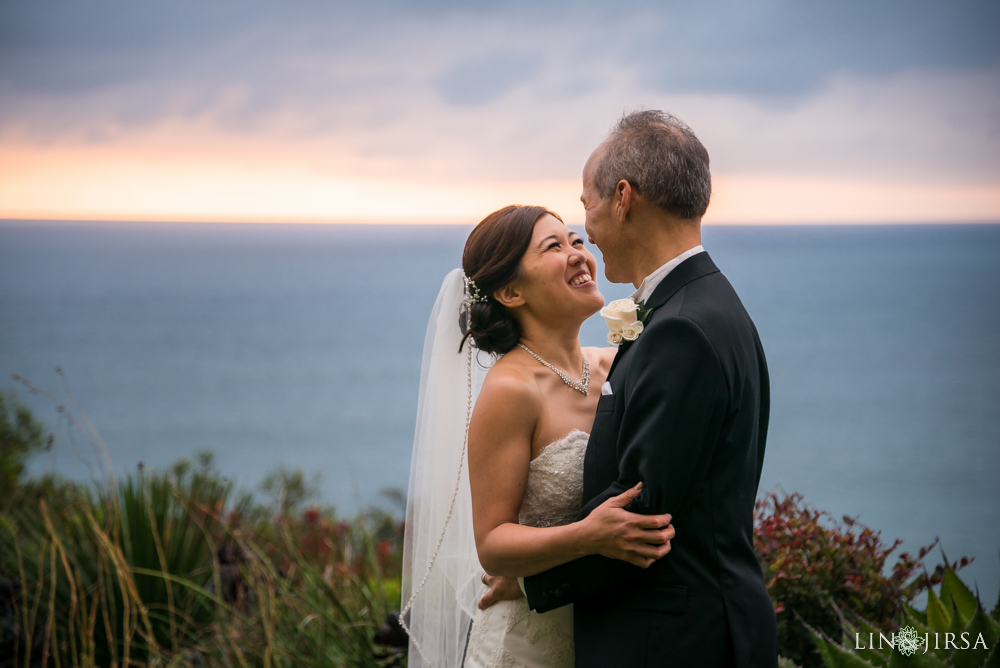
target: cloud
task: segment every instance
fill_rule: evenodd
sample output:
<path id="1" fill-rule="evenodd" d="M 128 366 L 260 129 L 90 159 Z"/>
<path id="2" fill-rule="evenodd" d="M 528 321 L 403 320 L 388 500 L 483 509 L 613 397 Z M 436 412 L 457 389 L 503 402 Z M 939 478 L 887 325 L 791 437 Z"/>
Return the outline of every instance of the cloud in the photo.
<path id="1" fill-rule="evenodd" d="M 497 100 L 514 87 L 529 80 L 543 65 L 543 57 L 539 54 L 515 53 L 500 51 L 493 51 L 455 62 L 444 74 L 434 79 L 434 87 L 445 101 L 456 106 L 481 105 Z"/>
<path id="2" fill-rule="evenodd" d="M 478 83 L 476 73 L 503 83 L 518 78 L 542 52 L 568 51 L 583 64 L 593 60 L 617 60 L 641 73 L 643 83 L 659 91 L 733 93 L 751 96 L 802 93 L 834 74 L 889 75 L 910 69 L 989 69 L 1000 62 L 1000 47 L 994 37 L 1000 29 L 1000 6 L 994 0 L 897 0 L 873 3 L 866 0 L 844 0 L 834 3 L 804 3 L 793 0 L 635 3 L 618 11 L 600 2 L 500 2 L 477 6 L 457 3 L 416 3 L 370 0 L 362 6 L 342 3 L 181 2 L 146 4 L 93 0 L 87 4 L 0 2 L 0 81 L 24 91 L 80 91 L 142 78 L 204 78 L 218 82 L 228 76 L 267 83 L 271 68 L 257 68 L 271 59 L 287 63 L 312 54 L 366 61 L 384 57 L 386 46 L 403 66 L 407 58 L 427 64 L 428 54 L 447 54 L 439 83 L 448 94 L 456 94 L 454 83 Z M 401 53 L 382 38 L 402 34 L 410 53 Z M 511 45 L 531 45 L 531 53 L 511 51 Z"/>
<path id="3" fill-rule="evenodd" d="M 946 3 L 923 0 L 908 2 L 871 2 L 852 0 L 830 3 L 730 1 L 666 6 L 659 20 L 633 23 L 635 36 L 628 59 L 641 69 L 643 83 L 659 91 L 728 93 L 756 97 L 792 97 L 810 93 L 834 75 L 889 76 L 915 69 L 958 70 L 981 70 L 994 68 L 1000 61 L 1000 53 L 995 36 L 1000 26 L 1000 6 L 994 2 L 972 1 Z"/>
<path id="4" fill-rule="evenodd" d="M 1000 51 L 995 40 L 1000 14 L 997 3 L 976 1 L 807 4 L 789 1 L 634 4 L 626 11 L 598 3 L 417 4 L 376 0 L 365 4 L 184 2 L 152 5 L 108 2 L 38 4 L 0 1 L 0 149 L 8 155 L 56 156 L 68 150 L 82 166 L 88 153 L 117 173 L 109 161 L 213 164 L 211 174 L 240 173 L 324 174 L 343 183 L 431 180 L 442 193 L 506 183 L 575 183 L 586 156 L 624 109 L 641 106 L 669 109 L 690 123 L 709 148 L 715 173 L 737 183 L 757 183 L 745 176 L 832 182 L 973 187 L 1000 181 Z M 317 180 L 309 201 L 318 201 L 322 190 Z"/>

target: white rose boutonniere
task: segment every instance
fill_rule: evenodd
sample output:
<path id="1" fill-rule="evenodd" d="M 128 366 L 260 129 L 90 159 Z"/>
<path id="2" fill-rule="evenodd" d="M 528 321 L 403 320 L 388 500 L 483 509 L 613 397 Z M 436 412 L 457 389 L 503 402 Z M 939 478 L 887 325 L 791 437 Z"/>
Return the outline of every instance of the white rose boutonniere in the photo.
<path id="1" fill-rule="evenodd" d="M 643 323 L 639 321 L 635 322 L 622 328 L 622 337 L 628 341 L 634 341 L 643 330 Z"/>
<path id="2" fill-rule="evenodd" d="M 624 341 L 634 341 L 643 330 L 643 315 L 641 309 L 631 298 L 613 300 L 600 311 L 601 316 L 605 319 L 609 328 L 608 343 L 612 345 L 618 345 Z"/>

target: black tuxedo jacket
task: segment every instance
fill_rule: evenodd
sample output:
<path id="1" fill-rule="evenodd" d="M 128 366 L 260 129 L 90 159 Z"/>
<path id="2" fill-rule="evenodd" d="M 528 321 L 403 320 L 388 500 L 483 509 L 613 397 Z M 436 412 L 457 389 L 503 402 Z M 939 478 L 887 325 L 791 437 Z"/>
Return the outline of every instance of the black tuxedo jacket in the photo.
<path id="1" fill-rule="evenodd" d="M 769 413 L 769 386 L 765 356 L 753 323 L 732 287 L 705 252 L 682 262 L 661 281 L 645 305 L 653 311 L 636 341 L 621 344 L 608 378 L 614 394 L 600 398 L 585 459 L 583 517 L 609 498 L 643 481 L 642 493 L 627 509 L 642 514 L 671 513 L 676 534 L 669 554 L 646 569 L 593 554 L 524 580 L 530 608 L 541 612 L 574 602 L 576 666 L 599 668 L 612 666 L 773 667 L 778 664 L 775 614 L 753 548 L 753 509 L 763 461 Z"/>

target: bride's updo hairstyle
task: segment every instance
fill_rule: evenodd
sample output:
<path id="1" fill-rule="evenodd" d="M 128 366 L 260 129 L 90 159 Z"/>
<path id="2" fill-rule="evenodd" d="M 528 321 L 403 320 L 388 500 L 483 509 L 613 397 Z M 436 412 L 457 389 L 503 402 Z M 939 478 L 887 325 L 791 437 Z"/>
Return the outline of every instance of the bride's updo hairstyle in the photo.
<path id="1" fill-rule="evenodd" d="M 515 347 L 522 335 L 520 324 L 510 311 L 493 297 L 493 293 L 518 278 L 521 271 L 521 261 L 530 244 L 535 224 L 544 215 L 550 215 L 562 221 L 561 217 L 546 208 L 538 206 L 511 205 L 491 213 L 476 226 L 468 238 L 464 249 L 462 265 L 465 275 L 474 282 L 485 301 L 470 303 L 460 322 L 463 332 L 462 347 L 470 337 L 478 349 L 493 354 L 504 354 Z"/>

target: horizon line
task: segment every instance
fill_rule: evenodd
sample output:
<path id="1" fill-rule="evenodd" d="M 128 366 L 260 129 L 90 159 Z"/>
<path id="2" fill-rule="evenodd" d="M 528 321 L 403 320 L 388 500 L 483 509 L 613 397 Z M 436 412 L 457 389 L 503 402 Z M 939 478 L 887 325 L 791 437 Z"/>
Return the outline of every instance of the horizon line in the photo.
<path id="1" fill-rule="evenodd" d="M 110 217 L 85 217 L 63 218 L 39 217 L 0 217 L 0 224 L 22 223 L 33 224 L 98 224 L 128 226 L 156 225 L 257 226 L 271 225 L 308 226 L 383 226 L 474 227 L 479 221 L 412 219 L 408 220 L 392 218 L 378 219 L 350 219 L 342 218 L 320 219 L 279 219 L 191 218 L 166 218 L 148 217 L 138 218 Z M 730 220 L 716 221 L 710 219 L 702 221 L 702 225 L 708 227 L 833 227 L 918 226 L 951 226 L 962 225 L 971 226 L 1000 225 L 1000 219 L 972 219 L 947 221 L 923 220 L 899 220 L 793 221 L 767 221 L 755 220 L 740 222 Z M 575 227 L 583 227 L 583 221 L 569 220 L 565 224 Z"/>

